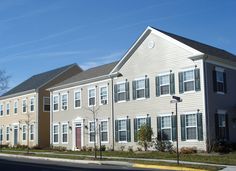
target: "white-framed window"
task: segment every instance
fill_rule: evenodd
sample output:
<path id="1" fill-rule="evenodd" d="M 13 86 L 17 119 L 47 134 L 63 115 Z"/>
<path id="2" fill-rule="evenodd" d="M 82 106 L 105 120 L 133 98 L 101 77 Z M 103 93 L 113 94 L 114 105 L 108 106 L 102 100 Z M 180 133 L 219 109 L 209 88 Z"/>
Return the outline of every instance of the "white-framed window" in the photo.
<path id="1" fill-rule="evenodd" d="M 34 125 L 32 125 L 34 124 L 30 125 L 30 140 L 34 140 L 34 133 L 35 129 L 34 131 Z"/>
<path id="2" fill-rule="evenodd" d="M 74 92 L 74 108 L 80 108 L 81 106 L 81 92 L 82 91 L 78 90 Z"/>
<path id="3" fill-rule="evenodd" d="M 145 98 L 145 79 L 138 79 L 140 80 L 136 80 L 136 99 Z"/>
<path id="4" fill-rule="evenodd" d="M 171 140 L 172 138 L 172 127 L 171 120 L 171 116 L 162 116 L 161 119 L 161 134 L 162 140 Z"/>
<path id="5" fill-rule="evenodd" d="M 191 91 L 195 90 L 195 84 L 194 73 L 194 69 L 189 70 L 185 71 L 183 73 L 183 80 L 184 92 Z"/>
<path id="6" fill-rule="evenodd" d="M 53 127 L 53 142 L 54 144 L 58 144 L 59 142 L 59 124 L 54 124 Z"/>
<path id="7" fill-rule="evenodd" d="M 226 93 L 226 73 L 223 68 L 216 67 L 215 71 L 214 86 L 215 91 L 221 93 Z"/>
<path id="8" fill-rule="evenodd" d="M 100 127 L 101 131 L 101 140 L 104 144 L 104 142 L 108 142 L 108 122 L 106 119 L 105 121 L 101 121 L 101 129 Z"/>
<path id="9" fill-rule="evenodd" d="M 185 118 L 186 132 L 186 139 L 189 140 L 196 140 L 197 138 L 197 115 L 195 114 L 187 114 Z"/>
<path id="10" fill-rule="evenodd" d="M 27 101 L 28 100 L 24 99 L 22 101 L 22 112 L 24 113 L 28 112 L 26 111 L 27 109 Z"/>
<path id="11" fill-rule="evenodd" d="M 10 139 L 10 127 L 8 125 L 6 128 L 6 141 L 8 142 Z"/>
<path id="12" fill-rule="evenodd" d="M 14 101 L 14 114 L 17 114 L 18 110 L 18 101 Z"/>
<path id="13" fill-rule="evenodd" d="M 90 143 L 96 141 L 95 128 L 95 122 L 91 121 L 89 123 L 89 141 Z"/>
<path id="14" fill-rule="evenodd" d="M 3 106 L 4 105 L 0 104 L 0 116 L 3 116 L 4 112 L 3 111 Z"/>
<path id="15" fill-rule="evenodd" d="M 0 140 L 2 143 L 3 139 L 3 129 L 4 128 L 0 127 Z"/>
<path id="16" fill-rule="evenodd" d="M 50 110 L 50 97 L 43 97 L 43 111 L 45 112 L 49 112 Z"/>
<path id="17" fill-rule="evenodd" d="M 170 74 L 165 74 L 167 75 L 160 75 L 159 78 L 160 94 L 161 95 L 171 94 L 170 93 Z"/>
<path id="18" fill-rule="evenodd" d="M 104 87 L 100 87 L 100 104 L 103 105 L 108 104 L 108 87 L 106 86 L 102 86 Z"/>
<path id="19" fill-rule="evenodd" d="M 62 140 L 62 143 L 68 143 L 68 125 L 69 124 L 65 123 L 63 125 L 62 123 L 62 128 L 60 129 L 62 129 L 61 133 L 62 135 L 61 134 L 62 138 L 61 136 Z"/>
<path id="20" fill-rule="evenodd" d="M 117 101 L 125 101 L 126 99 L 126 93 L 125 82 L 117 84 Z"/>
<path id="21" fill-rule="evenodd" d="M 34 112 L 35 106 L 35 99 L 36 98 L 32 97 L 30 99 L 30 112 Z"/>
<path id="22" fill-rule="evenodd" d="M 9 101 L 6 105 L 6 115 L 9 115 L 10 113 L 10 105 Z"/>
<path id="23" fill-rule="evenodd" d="M 91 106 L 95 106 L 96 104 L 96 89 L 95 88 L 91 88 L 89 89 L 88 90 L 88 106 L 90 107 Z"/>
<path id="24" fill-rule="evenodd" d="M 143 118 L 139 117 L 141 118 L 137 118 L 137 129 L 138 131 L 141 127 L 142 126 L 146 124 L 147 117 L 141 117 Z"/>
<path id="25" fill-rule="evenodd" d="M 54 95 L 53 98 L 53 110 L 54 112 L 59 110 L 59 96 L 58 95 Z"/>
<path id="26" fill-rule="evenodd" d="M 26 141 L 27 131 L 27 125 L 23 125 L 22 128 L 22 140 L 25 141 Z"/>
<path id="27" fill-rule="evenodd" d="M 68 93 L 64 94 L 62 94 L 61 97 L 61 110 L 67 110 L 68 108 Z"/>
<path id="28" fill-rule="evenodd" d="M 118 120 L 118 141 L 121 142 L 127 142 L 127 119 L 122 119 Z"/>

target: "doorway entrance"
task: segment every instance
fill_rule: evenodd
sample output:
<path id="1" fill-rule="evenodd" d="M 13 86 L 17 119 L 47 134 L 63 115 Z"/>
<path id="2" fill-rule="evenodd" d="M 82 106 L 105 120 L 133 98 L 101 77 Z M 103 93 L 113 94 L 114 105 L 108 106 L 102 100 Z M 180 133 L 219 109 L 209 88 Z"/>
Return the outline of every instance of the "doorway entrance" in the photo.
<path id="1" fill-rule="evenodd" d="M 81 149 L 81 123 L 76 123 L 75 126 L 75 132 L 76 136 L 74 137 L 76 137 L 75 139 L 76 143 L 75 141 L 76 147 L 77 149 Z"/>

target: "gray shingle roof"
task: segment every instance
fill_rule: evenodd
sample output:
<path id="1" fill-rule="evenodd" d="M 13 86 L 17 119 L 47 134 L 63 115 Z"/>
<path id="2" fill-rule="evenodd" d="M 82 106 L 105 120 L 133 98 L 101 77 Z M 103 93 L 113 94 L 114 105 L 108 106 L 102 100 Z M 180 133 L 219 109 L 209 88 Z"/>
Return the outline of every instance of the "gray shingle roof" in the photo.
<path id="1" fill-rule="evenodd" d="M 183 43 L 205 54 L 211 55 L 217 57 L 234 61 L 235 63 L 236 61 L 236 55 L 233 54 L 222 49 L 217 48 L 200 42 L 193 40 L 171 33 L 157 29 L 153 27 L 152 28 L 157 30 L 177 40 L 178 41 Z"/>
<path id="2" fill-rule="evenodd" d="M 96 78 L 102 76 L 108 75 L 115 66 L 117 65 L 118 61 L 113 62 L 108 64 L 106 64 L 92 68 L 86 70 L 67 79 L 63 81 L 58 84 L 55 85 L 55 87 L 72 83 L 77 82 L 88 80 L 94 78 Z"/>
<path id="3" fill-rule="evenodd" d="M 52 70 L 46 72 L 40 73 L 42 74 L 35 75 L 26 80 L 10 90 L 1 96 L 2 97 L 18 93 L 26 91 L 33 90 L 39 88 L 52 79 L 73 66 L 77 66 L 77 64 L 72 64 L 70 65 L 69 65 Z"/>

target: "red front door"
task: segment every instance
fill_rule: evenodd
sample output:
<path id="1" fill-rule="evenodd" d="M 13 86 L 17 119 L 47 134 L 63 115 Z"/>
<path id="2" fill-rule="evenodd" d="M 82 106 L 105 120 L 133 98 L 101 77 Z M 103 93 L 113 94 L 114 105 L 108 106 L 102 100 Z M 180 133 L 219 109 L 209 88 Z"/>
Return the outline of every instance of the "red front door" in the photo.
<path id="1" fill-rule="evenodd" d="M 81 149 L 81 127 L 76 127 L 76 147 L 77 149 Z"/>

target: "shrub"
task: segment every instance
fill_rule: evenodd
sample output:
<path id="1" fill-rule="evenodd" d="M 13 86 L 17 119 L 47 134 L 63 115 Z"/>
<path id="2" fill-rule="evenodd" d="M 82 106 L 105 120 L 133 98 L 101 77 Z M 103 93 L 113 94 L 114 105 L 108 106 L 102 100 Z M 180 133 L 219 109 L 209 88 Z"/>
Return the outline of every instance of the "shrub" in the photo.
<path id="1" fill-rule="evenodd" d="M 126 146 L 121 145 L 123 146 L 120 146 L 120 150 L 123 151 L 124 151 L 125 147 Z"/>
<path id="2" fill-rule="evenodd" d="M 36 146 L 31 147 L 31 149 L 39 150 L 42 149 L 39 145 L 34 145 Z"/>
<path id="3" fill-rule="evenodd" d="M 53 150 L 58 151 L 66 151 L 66 147 L 60 146 L 53 146 Z"/>
<path id="4" fill-rule="evenodd" d="M 152 138 L 153 132 L 151 127 L 145 124 L 146 125 L 142 125 L 137 134 L 138 142 L 138 144 L 142 146 L 143 147 L 146 152 L 148 148 L 152 146 L 153 142 L 152 144 Z"/>
<path id="5" fill-rule="evenodd" d="M 133 152 L 133 146 L 129 146 L 128 149 L 129 152 Z"/>
<path id="6" fill-rule="evenodd" d="M 197 148 L 195 147 L 183 147 L 180 149 L 180 153 L 183 154 L 190 154 L 197 153 Z"/>
<path id="7" fill-rule="evenodd" d="M 93 152 L 93 147 L 87 147 L 87 151 L 91 152 L 92 150 Z"/>
<path id="8" fill-rule="evenodd" d="M 86 146 L 82 146 L 81 151 L 87 151 L 87 147 Z"/>
<path id="9" fill-rule="evenodd" d="M 142 148 L 141 147 L 137 147 L 137 151 L 142 151 Z"/>
<path id="10" fill-rule="evenodd" d="M 216 141 L 213 143 L 212 150 L 212 151 L 222 153 L 229 153 L 230 151 L 230 147 L 231 145 L 224 141 Z"/>
<path id="11" fill-rule="evenodd" d="M 100 151 L 101 150 L 102 151 L 106 151 L 106 146 L 105 145 L 101 145 Z"/>
<path id="12" fill-rule="evenodd" d="M 168 140 L 168 136 L 166 134 L 162 133 L 162 134 L 159 132 L 157 137 L 155 138 L 154 142 L 154 146 L 156 150 L 163 152 L 173 152 L 173 146 L 172 142 Z"/>

